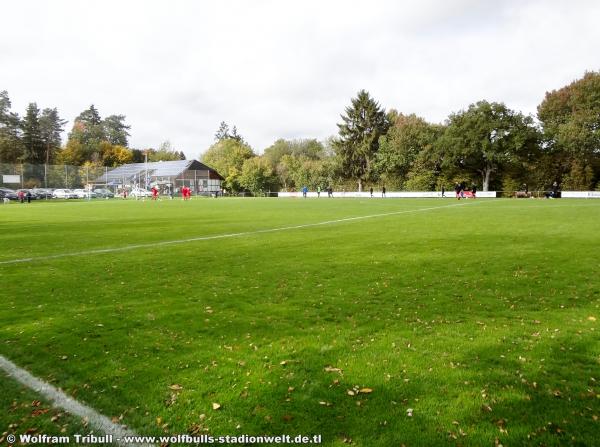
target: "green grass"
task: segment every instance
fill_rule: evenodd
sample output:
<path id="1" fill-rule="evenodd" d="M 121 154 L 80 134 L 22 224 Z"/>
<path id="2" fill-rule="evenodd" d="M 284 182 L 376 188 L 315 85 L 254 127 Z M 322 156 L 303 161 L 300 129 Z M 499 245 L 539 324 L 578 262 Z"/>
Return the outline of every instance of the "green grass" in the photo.
<path id="1" fill-rule="evenodd" d="M 357 446 L 424 445 L 596 445 L 600 426 L 600 328 L 600 200 L 484 200 L 474 201 L 386 199 L 323 199 L 239 199 L 149 202 L 113 201 L 66 203 L 37 203 L 0 207 L 0 261 L 323 222 L 337 219 L 435 207 L 440 209 L 288 230 L 101 254 L 77 256 L 1 265 L 0 351 L 2 355 L 110 417 L 117 417 L 141 434 L 201 432 L 212 434 L 322 434 L 324 445 L 340 445 L 350 440 Z M 0 408 L 0 432 L 13 421 Z M 1 389 L 14 390 L 14 384 L 0 375 Z"/>

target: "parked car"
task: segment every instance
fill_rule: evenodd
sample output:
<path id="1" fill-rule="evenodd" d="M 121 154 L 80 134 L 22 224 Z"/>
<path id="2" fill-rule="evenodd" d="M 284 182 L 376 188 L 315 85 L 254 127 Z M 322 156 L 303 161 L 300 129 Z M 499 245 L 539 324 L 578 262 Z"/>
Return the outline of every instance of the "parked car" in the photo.
<path id="1" fill-rule="evenodd" d="M 57 189 L 53 191 L 53 198 L 68 199 L 74 199 L 78 198 L 77 196 L 72 190 L 68 189 Z"/>
<path id="2" fill-rule="evenodd" d="M 138 198 L 143 197 L 151 197 L 152 193 L 149 191 L 145 189 L 139 188 L 133 188 L 129 194 L 130 197 Z"/>
<path id="3" fill-rule="evenodd" d="M 95 192 L 90 190 L 84 189 L 75 189 L 73 192 L 76 194 L 78 198 L 83 199 L 87 199 L 96 198 L 100 196 Z"/>
<path id="4" fill-rule="evenodd" d="M 51 199 L 53 196 L 53 190 L 49 188 L 33 188 L 32 191 L 33 192 L 41 199 Z"/>
<path id="5" fill-rule="evenodd" d="M 109 190 L 105 188 L 97 188 L 92 191 L 96 194 L 97 197 L 106 198 L 114 198 L 114 193 Z"/>
<path id="6" fill-rule="evenodd" d="M 2 199 L 6 198 L 10 200 L 18 200 L 18 197 L 15 191 L 8 188 L 0 188 L 0 199 Z"/>

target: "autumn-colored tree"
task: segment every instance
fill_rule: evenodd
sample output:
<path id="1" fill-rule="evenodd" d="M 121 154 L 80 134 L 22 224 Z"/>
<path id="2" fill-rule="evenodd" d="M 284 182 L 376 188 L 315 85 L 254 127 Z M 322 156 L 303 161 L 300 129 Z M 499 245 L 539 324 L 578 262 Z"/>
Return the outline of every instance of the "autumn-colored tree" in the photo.
<path id="1" fill-rule="evenodd" d="M 538 107 L 538 117 L 543 127 L 545 142 L 542 152 L 553 155 L 556 181 L 565 175 L 571 188 L 587 189 L 592 187 L 592 183 L 600 178 L 600 72 L 587 72 L 583 77 L 562 88 L 546 93 L 544 100 Z"/>
<path id="2" fill-rule="evenodd" d="M 224 187 L 230 191 L 236 192 L 241 190 L 240 178 L 245 160 L 251 158 L 255 155 L 251 148 L 246 144 L 234 139 L 228 138 L 219 141 L 212 145 L 205 153 L 201 155 L 201 160 L 214 169 L 225 178 Z"/>
<path id="3" fill-rule="evenodd" d="M 132 163 L 133 161 L 133 152 L 129 149 L 123 146 L 117 145 L 112 145 L 106 141 L 102 151 L 102 162 L 104 166 L 116 167 L 123 164 Z"/>

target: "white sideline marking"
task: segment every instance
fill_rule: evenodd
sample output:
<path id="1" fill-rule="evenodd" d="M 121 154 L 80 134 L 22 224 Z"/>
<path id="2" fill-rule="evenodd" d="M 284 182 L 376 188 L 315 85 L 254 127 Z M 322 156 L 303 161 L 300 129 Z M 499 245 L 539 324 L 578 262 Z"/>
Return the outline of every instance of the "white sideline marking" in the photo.
<path id="1" fill-rule="evenodd" d="M 120 252 L 138 249 L 148 248 L 202 241 L 230 238 L 299 229 L 314 227 L 381 217 L 403 214 L 435 210 L 444 208 L 469 205 L 477 202 L 465 202 L 456 204 L 433 207 L 376 214 L 331 220 L 314 223 L 272 228 L 260 230 L 244 232 L 220 234 L 221 235 L 204 236 L 182 239 L 157 242 L 151 243 L 130 245 L 103 249 L 95 249 L 77 252 L 65 253 L 53 255 L 24 258 L 0 261 L 0 265 L 23 263 L 48 260 L 69 257 Z"/>
<path id="2" fill-rule="evenodd" d="M 127 436 L 138 436 L 136 433 L 125 428 L 121 425 L 113 423 L 109 418 L 99 413 L 92 408 L 82 404 L 46 382 L 33 376 L 27 371 L 19 367 L 0 354 L 0 369 L 4 370 L 8 375 L 25 386 L 37 392 L 47 399 L 51 400 L 54 406 L 62 408 L 71 414 L 85 419 L 95 428 L 106 434 L 112 434 L 114 442 L 123 446 L 133 444 L 126 444 L 117 439 Z M 153 444 L 136 444 L 140 446 L 150 446 Z"/>

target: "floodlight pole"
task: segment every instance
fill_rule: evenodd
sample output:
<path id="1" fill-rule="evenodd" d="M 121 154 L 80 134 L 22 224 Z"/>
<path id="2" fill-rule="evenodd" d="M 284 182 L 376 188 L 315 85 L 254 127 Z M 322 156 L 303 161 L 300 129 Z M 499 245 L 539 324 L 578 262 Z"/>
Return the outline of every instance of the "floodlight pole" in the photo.
<path id="1" fill-rule="evenodd" d="M 145 188 L 147 191 L 148 187 L 148 152 L 146 149 L 145 154 Z"/>
<path id="2" fill-rule="evenodd" d="M 86 166 L 86 188 L 88 192 L 87 196 L 88 200 L 91 200 L 91 192 L 89 188 L 89 166 Z"/>

